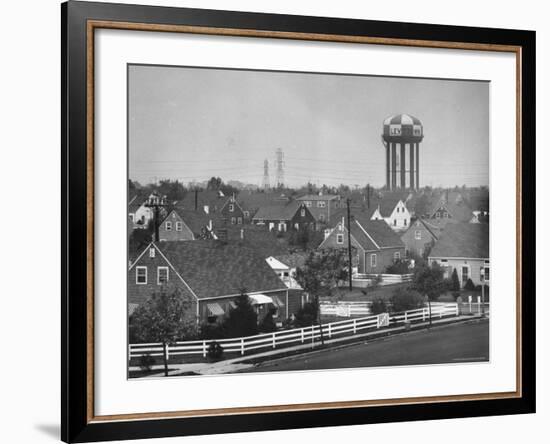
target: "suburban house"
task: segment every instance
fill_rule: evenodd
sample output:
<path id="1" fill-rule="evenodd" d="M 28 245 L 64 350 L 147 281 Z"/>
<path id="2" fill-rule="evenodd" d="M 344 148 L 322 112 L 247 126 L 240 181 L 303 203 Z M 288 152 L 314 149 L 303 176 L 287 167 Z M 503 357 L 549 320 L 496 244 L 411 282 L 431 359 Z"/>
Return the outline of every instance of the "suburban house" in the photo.
<path id="1" fill-rule="evenodd" d="M 389 194 L 389 193 L 379 200 L 375 201 L 371 207 L 371 214 L 370 218 L 373 220 L 383 220 L 395 231 L 401 231 L 405 230 L 409 227 L 411 219 L 411 215 L 406 205 L 406 197 L 400 194 Z"/>
<path id="2" fill-rule="evenodd" d="M 407 231 L 406 231 L 401 235 L 401 239 L 405 245 L 407 255 L 413 253 L 422 256 L 426 250 L 433 246 L 438 237 L 438 232 L 432 228 L 422 219 L 417 219 L 411 223 Z"/>
<path id="3" fill-rule="evenodd" d="M 174 207 L 169 212 L 165 219 L 159 224 L 159 241 L 186 241 L 198 239 L 215 239 L 216 237 L 211 216 L 200 211 L 185 210 L 184 208 Z"/>
<path id="4" fill-rule="evenodd" d="M 128 208 L 128 215 L 133 224 L 133 229 L 145 229 L 154 217 L 153 209 L 147 205 L 157 202 L 160 202 L 161 196 L 154 192 L 150 193 L 137 192 L 129 197 Z M 164 208 L 161 208 L 161 214 L 163 218 L 166 214 Z"/>
<path id="5" fill-rule="evenodd" d="M 234 196 L 229 196 L 231 197 L 226 198 L 224 202 L 219 211 L 222 216 L 227 222 L 227 224 L 236 225 L 242 225 L 246 220 L 244 211 L 240 205 L 237 201 Z"/>
<path id="6" fill-rule="evenodd" d="M 339 195 L 325 194 L 320 193 L 318 194 L 310 194 L 297 198 L 297 200 L 305 205 L 313 216 L 319 227 L 320 226 L 324 226 L 328 224 L 330 225 L 335 219 L 332 217 L 335 212 L 341 205 L 341 198 Z"/>
<path id="7" fill-rule="evenodd" d="M 369 220 L 369 217 L 352 216 L 350 233 L 352 248 L 356 257 L 358 273 L 365 274 L 380 274 L 385 272 L 387 267 L 405 257 L 405 245 L 396 233 L 382 220 Z M 342 218 L 330 232 L 326 232 L 324 241 L 320 244 L 319 249 L 327 249 L 331 248 L 348 249 L 348 233 L 345 218 Z"/>
<path id="8" fill-rule="evenodd" d="M 482 281 L 481 276 L 482 272 L 485 277 L 485 282 L 488 283 L 490 279 L 489 240 L 489 224 L 454 223 L 456 224 L 447 224 L 441 235 L 430 252 L 428 259 L 431 265 L 435 261 L 445 268 L 445 276 L 450 279 L 453 269 L 456 269 L 461 286 L 464 286 L 470 278 L 475 285 L 479 285 Z"/>
<path id="9" fill-rule="evenodd" d="M 298 267 L 302 267 L 306 260 L 306 255 L 299 253 L 291 253 L 286 255 L 272 256 L 265 259 L 268 264 L 288 288 L 295 289 L 302 289 L 295 279 L 295 274 Z"/>
<path id="10" fill-rule="evenodd" d="M 253 217 L 252 222 L 257 225 L 263 225 L 268 227 L 269 231 L 273 230 L 285 232 L 291 229 L 315 228 L 315 219 L 310 210 L 304 202 L 296 201 L 281 202 L 260 208 Z"/>
<path id="11" fill-rule="evenodd" d="M 285 194 L 272 192 L 258 191 L 241 191 L 237 196 L 237 201 L 242 209 L 244 216 L 246 222 L 250 222 L 252 218 L 260 208 L 277 204 L 287 203 L 291 200 Z"/>
<path id="12" fill-rule="evenodd" d="M 436 199 L 429 212 L 429 218 L 434 219 L 453 219 L 459 222 L 469 222 L 472 218 L 474 216 L 472 210 L 468 205 L 461 193 L 457 192 L 444 192 L 439 199 Z"/>
<path id="13" fill-rule="evenodd" d="M 244 290 L 257 310 L 259 322 L 268 313 L 272 312 L 276 322 L 280 323 L 301 309 L 302 299 L 299 291 L 289 294 L 288 288 L 266 262 L 253 249 L 235 244 L 210 240 L 181 242 L 173 241 L 150 243 L 130 266 L 128 276 L 128 298 L 129 308 L 133 310 L 162 288 L 177 289 L 182 297 L 189 301 L 189 319 L 199 322 L 216 322 L 226 315 L 233 306 L 235 300 Z"/>

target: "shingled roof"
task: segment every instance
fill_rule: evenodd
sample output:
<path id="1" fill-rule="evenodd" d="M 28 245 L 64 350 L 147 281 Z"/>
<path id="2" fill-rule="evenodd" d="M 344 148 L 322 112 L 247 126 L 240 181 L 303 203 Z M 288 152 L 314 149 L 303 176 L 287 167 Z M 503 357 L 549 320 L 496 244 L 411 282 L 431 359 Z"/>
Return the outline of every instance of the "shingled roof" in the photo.
<path id="1" fill-rule="evenodd" d="M 286 221 L 291 220 L 303 203 L 296 201 L 292 201 L 288 202 L 281 202 L 273 203 L 269 205 L 260 207 L 254 216 L 252 220 L 277 220 Z"/>
<path id="2" fill-rule="evenodd" d="M 443 231 L 439 239 L 431 250 L 430 257 L 445 258 L 489 258 L 489 228 L 488 224 L 455 223 L 457 224 L 448 224 Z"/>
<path id="3" fill-rule="evenodd" d="M 226 296 L 239 294 L 244 288 L 248 293 L 279 290 L 286 290 L 286 287 L 267 263 L 253 250 L 244 246 L 216 241 L 193 241 L 185 242 L 169 241 L 155 244 L 189 286 L 199 299 L 204 299 L 219 296 Z"/>

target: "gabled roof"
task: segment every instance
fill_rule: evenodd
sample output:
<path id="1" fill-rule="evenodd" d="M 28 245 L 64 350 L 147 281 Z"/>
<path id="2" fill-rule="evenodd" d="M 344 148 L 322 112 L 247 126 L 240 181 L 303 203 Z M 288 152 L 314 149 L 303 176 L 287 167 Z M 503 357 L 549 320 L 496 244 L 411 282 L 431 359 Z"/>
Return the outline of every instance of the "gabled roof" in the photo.
<path id="1" fill-rule="evenodd" d="M 446 203 L 440 203 L 439 205 L 435 205 L 431 214 L 433 215 L 440 207 L 445 207 L 452 217 L 453 218 L 460 222 L 467 222 L 472 219 L 473 214 L 471 209 L 464 203 L 459 204 L 452 202 Z"/>
<path id="2" fill-rule="evenodd" d="M 441 228 L 433 225 L 431 225 L 425 220 L 421 218 L 417 218 L 414 222 L 411 222 L 409 227 L 406 232 L 417 229 L 417 228 L 416 224 L 419 223 L 423 226 L 434 239 L 437 240 L 440 234 L 441 230 Z"/>
<path id="3" fill-rule="evenodd" d="M 168 241 L 155 244 L 199 299 L 203 299 L 220 296 L 238 295 L 244 288 L 248 293 L 268 291 L 286 290 L 286 287 L 265 261 L 253 249 L 232 243 L 199 240 L 186 242 Z"/>
<path id="4" fill-rule="evenodd" d="M 214 191 L 209 190 L 205 191 L 197 191 L 197 211 L 199 210 L 203 211 L 203 207 L 206 205 L 210 207 L 210 212 L 215 212 L 220 210 L 229 198 L 228 196 L 221 196 L 219 191 Z M 182 200 L 176 202 L 175 204 L 179 207 L 183 207 L 189 210 L 195 210 L 195 191 L 189 191 Z"/>
<path id="5" fill-rule="evenodd" d="M 200 234 L 203 227 L 208 226 L 211 220 L 213 227 L 220 225 L 221 221 L 219 215 L 213 214 L 207 214 L 200 210 L 197 211 L 189 210 L 179 206 L 168 208 L 168 213 L 165 219 L 161 223 L 162 223 L 169 218 L 171 213 L 174 212 L 178 215 L 194 234 Z"/>
<path id="6" fill-rule="evenodd" d="M 287 221 L 292 219 L 303 203 L 293 200 L 295 201 L 272 203 L 271 205 L 265 206 L 260 207 L 254 216 L 252 220 L 283 220 Z"/>
<path id="7" fill-rule="evenodd" d="M 489 258 L 489 224 L 483 224 L 457 223 L 455 224 L 448 224 L 435 244 L 430 253 L 429 257 L 446 258 Z"/>
<path id="8" fill-rule="evenodd" d="M 277 260 L 290 268 L 295 268 L 302 267 L 306 260 L 308 255 L 305 253 L 291 253 L 289 254 L 281 255 L 273 257 Z"/>
<path id="9" fill-rule="evenodd" d="M 263 206 L 268 206 L 274 203 L 288 202 L 289 198 L 281 193 L 261 192 L 253 192 L 241 191 L 238 195 L 236 199 L 243 209 L 248 211 L 255 210 Z"/>
<path id="10" fill-rule="evenodd" d="M 151 192 L 142 190 L 138 190 L 133 192 L 129 197 L 128 204 L 128 213 L 135 213 L 145 202 L 151 194 Z"/>
<path id="11" fill-rule="evenodd" d="M 270 231 L 264 226 L 260 226 L 249 224 L 244 225 L 230 225 L 226 227 L 227 235 L 227 242 L 253 249 L 261 257 L 265 259 L 270 256 L 277 256 L 289 253 L 289 244 L 286 237 L 280 237 L 278 232 Z"/>
<path id="12" fill-rule="evenodd" d="M 390 217 L 398 203 L 402 201 L 405 205 L 408 194 L 406 193 L 394 192 L 396 193 L 386 193 L 382 198 L 378 199 L 371 199 L 369 211 L 371 216 L 376 211 L 374 210 L 379 209 L 381 216 L 385 218 Z"/>

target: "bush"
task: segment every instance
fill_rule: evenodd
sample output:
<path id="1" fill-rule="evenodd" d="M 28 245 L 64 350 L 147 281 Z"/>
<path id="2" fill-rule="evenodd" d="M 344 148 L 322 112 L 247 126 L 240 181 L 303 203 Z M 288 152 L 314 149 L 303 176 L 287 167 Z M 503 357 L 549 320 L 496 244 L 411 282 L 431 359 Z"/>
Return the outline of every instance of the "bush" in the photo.
<path id="1" fill-rule="evenodd" d="M 408 261 L 402 260 L 397 260 L 396 262 L 386 268 L 386 273 L 391 274 L 400 274 L 398 275 L 406 274 L 410 272 L 409 263 Z"/>
<path id="2" fill-rule="evenodd" d="M 411 289 L 403 288 L 399 288 L 394 291 L 390 299 L 393 312 L 401 312 L 405 311 L 412 310 L 424 307 L 425 303 L 424 299 L 418 292 Z"/>
<path id="3" fill-rule="evenodd" d="M 152 366 L 155 364 L 155 358 L 148 353 L 143 355 L 139 358 L 139 366 L 142 371 L 150 371 Z"/>
<path id="4" fill-rule="evenodd" d="M 387 302 L 383 299 L 381 298 L 377 298 L 379 299 L 374 300 L 371 305 L 370 308 L 371 314 L 376 315 L 382 313 L 387 313 L 388 311 L 388 306 Z"/>
<path id="5" fill-rule="evenodd" d="M 220 360 L 223 356 L 224 351 L 222 346 L 218 343 L 218 342 L 214 341 L 209 344 L 207 352 L 207 357 L 208 355 L 209 360 L 215 361 Z"/>
<path id="6" fill-rule="evenodd" d="M 200 329 L 199 338 L 203 340 L 214 339 L 220 339 L 225 338 L 225 331 L 222 324 L 218 323 L 212 323 L 206 322 L 200 325 Z"/>
<path id="7" fill-rule="evenodd" d="M 318 308 L 316 303 L 309 302 L 304 304 L 304 305 L 296 314 L 294 322 L 296 327 L 300 328 L 310 326 L 316 324 L 318 316 Z"/>
<path id="8" fill-rule="evenodd" d="M 259 326 L 259 331 L 263 333 L 268 333 L 276 331 L 277 328 L 275 322 L 271 313 L 268 313 L 262 320 Z"/>
<path id="9" fill-rule="evenodd" d="M 452 291 L 452 295 L 455 301 L 458 301 L 458 299 L 460 296 L 460 291 Z"/>
<path id="10" fill-rule="evenodd" d="M 476 289 L 475 285 L 474 285 L 472 280 L 469 278 L 464 286 L 464 289 L 467 290 L 472 291 L 476 290 Z"/>
<path id="11" fill-rule="evenodd" d="M 250 301 L 248 296 L 244 290 L 239 297 L 235 299 L 235 308 L 231 309 L 228 315 L 224 320 L 222 325 L 227 338 L 231 338 L 236 337 L 251 336 L 258 333 L 257 314 Z"/>

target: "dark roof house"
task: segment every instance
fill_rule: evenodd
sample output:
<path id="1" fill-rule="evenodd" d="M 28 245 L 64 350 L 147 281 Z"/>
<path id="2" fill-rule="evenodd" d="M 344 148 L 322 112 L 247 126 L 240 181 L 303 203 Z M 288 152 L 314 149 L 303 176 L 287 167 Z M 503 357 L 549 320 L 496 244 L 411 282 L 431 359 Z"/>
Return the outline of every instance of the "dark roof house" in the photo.
<path id="1" fill-rule="evenodd" d="M 483 224 L 457 223 L 447 225 L 436 243 L 429 254 L 430 258 L 489 258 L 489 224 Z"/>

